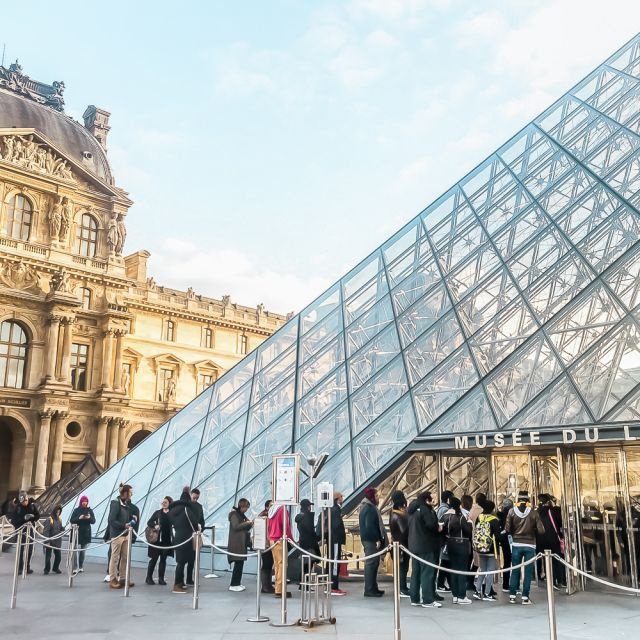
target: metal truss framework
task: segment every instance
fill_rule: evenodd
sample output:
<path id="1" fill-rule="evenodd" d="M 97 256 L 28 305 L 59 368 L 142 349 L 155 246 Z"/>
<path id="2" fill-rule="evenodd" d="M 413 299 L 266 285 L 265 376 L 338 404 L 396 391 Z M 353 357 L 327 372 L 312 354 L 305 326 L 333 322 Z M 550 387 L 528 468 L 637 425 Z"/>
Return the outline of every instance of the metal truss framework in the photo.
<path id="1" fill-rule="evenodd" d="M 417 435 L 468 432 L 640 420 L 640 104 L 640 34 L 605 62 L 391 238 L 251 354 L 100 477 L 89 489 L 99 523 L 118 481 L 133 483 L 144 521 L 165 494 L 176 495 L 183 485 L 200 486 L 208 521 L 225 529 L 228 511 L 238 497 L 247 497 L 256 508 L 270 495 L 272 453 L 328 451 L 330 458 L 318 480 L 329 480 L 347 496 L 352 496 L 400 454 Z"/>

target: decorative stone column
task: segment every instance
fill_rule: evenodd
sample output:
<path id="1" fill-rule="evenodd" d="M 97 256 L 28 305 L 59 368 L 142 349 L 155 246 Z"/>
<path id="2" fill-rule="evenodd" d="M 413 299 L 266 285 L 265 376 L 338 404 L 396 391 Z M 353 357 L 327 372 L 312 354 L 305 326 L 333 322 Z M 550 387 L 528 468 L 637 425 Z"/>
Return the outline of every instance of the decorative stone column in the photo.
<path id="1" fill-rule="evenodd" d="M 59 333 L 59 329 L 61 318 L 55 315 L 49 316 L 49 331 L 47 343 L 47 353 L 45 377 L 46 382 L 55 378 L 55 370 L 57 355 Z"/>
<path id="2" fill-rule="evenodd" d="M 118 459 L 118 445 L 119 425 L 120 423 L 118 419 L 112 418 L 109 425 L 109 466 L 113 465 Z"/>
<path id="3" fill-rule="evenodd" d="M 69 414 L 66 412 L 57 411 L 55 418 L 54 439 L 54 443 L 51 466 L 49 483 L 50 485 L 56 482 L 60 479 L 63 454 L 64 438 L 64 423 Z"/>
<path id="4" fill-rule="evenodd" d="M 68 384 L 70 376 L 70 362 L 72 342 L 72 328 L 76 318 L 71 317 L 67 317 L 62 319 L 63 331 L 63 339 L 61 359 L 60 370 L 60 381 Z"/>
<path id="5" fill-rule="evenodd" d="M 47 462 L 49 458 L 49 445 L 51 421 L 53 413 L 50 409 L 39 414 L 40 416 L 40 426 L 34 484 L 34 490 L 41 493 L 46 487 L 46 482 Z"/>
<path id="6" fill-rule="evenodd" d="M 96 447 L 96 460 L 105 470 L 107 466 L 107 442 L 109 418 L 105 416 L 98 417 L 98 427 Z"/>
<path id="7" fill-rule="evenodd" d="M 112 347 L 114 330 L 110 329 L 104 330 L 103 347 L 102 387 L 106 389 L 110 389 L 112 385 L 113 374 L 112 373 Z"/>
<path id="8" fill-rule="evenodd" d="M 121 419 L 118 432 L 118 459 L 125 455 L 126 451 L 126 429 L 128 422 Z"/>
<path id="9" fill-rule="evenodd" d="M 123 355 L 123 339 L 127 332 L 123 330 L 118 330 L 115 332 L 116 338 L 116 342 L 114 376 L 114 383 L 113 387 L 115 391 L 122 391 L 122 377 Z"/>

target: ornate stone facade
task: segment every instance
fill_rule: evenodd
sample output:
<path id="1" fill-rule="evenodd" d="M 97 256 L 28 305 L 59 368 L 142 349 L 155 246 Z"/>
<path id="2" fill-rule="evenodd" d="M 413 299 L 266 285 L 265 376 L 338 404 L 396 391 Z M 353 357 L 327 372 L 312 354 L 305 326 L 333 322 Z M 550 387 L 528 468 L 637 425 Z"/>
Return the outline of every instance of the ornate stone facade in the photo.
<path id="1" fill-rule="evenodd" d="M 101 466 L 109 466 L 283 324 L 286 318 L 259 307 L 243 307 L 226 296 L 219 300 L 160 286 L 147 272 L 148 251 L 125 255 L 126 219 L 132 203 L 125 192 L 90 169 L 106 162 L 106 156 L 83 163 L 84 151 L 77 141 L 100 134 L 102 145 L 108 129 L 108 112 L 91 107 L 93 116 L 84 119 L 92 134 L 62 113 L 53 91 L 46 100 L 32 88 L 37 85 L 13 66 L 0 71 L 0 150 L 0 495 L 23 488 L 39 493 L 90 452 Z M 43 122 L 51 122 L 51 112 L 59 118 L 55 132 L 56 146 L 48 137 L 54 133 L 6 120 L 13 100 L 35 100 L 35 107 L 49 113 Z M 65 126 L 75 154 L 65 153 L 60 131 Z M 100 127 L 96 129 L 95 112 L 100 116 Z M 102 173 L 109 176 L 108 162 Z"/>

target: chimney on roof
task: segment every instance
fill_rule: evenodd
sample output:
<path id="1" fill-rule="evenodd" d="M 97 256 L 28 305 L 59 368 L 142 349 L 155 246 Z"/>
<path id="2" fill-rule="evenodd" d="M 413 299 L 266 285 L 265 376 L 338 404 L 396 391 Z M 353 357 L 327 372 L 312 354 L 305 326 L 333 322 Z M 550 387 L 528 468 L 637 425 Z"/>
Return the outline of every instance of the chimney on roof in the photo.
<path id="1" fill-rule="evenodd" d="M 83 114 L 84 124 L 85 128 L 96 138 L 105 151 L 108 132 L 110 131 L 109 121 L 110 113 L 93 105 L 89 105 Z"/>

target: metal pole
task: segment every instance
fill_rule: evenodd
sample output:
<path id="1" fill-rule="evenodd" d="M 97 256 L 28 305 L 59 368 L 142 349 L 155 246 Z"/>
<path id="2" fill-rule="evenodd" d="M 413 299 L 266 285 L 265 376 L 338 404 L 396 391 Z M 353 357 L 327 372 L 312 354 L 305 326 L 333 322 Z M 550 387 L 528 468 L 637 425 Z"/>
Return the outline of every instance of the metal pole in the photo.
<path id="1" fill-rule="evenodd" d="M 198 609 L 199 601 L 200 571 L 200 557 L 202 541 L 202 533 L 199 529 L 195 534 L 194 540 L 196 544 L 194 566 L 194 579 L 193 602 L 193 608 L 194 610 Z"/>
<path id="2" fill-rule="evenodd" d="M 72 525 L 69 544 L 69 553 L 68 574 L 68 587 L 72 589 L 73 583 L 74 573 L 77 562 L 76 550 L 77 542 L 77 525 Z"/>
<path id="3" fill-rule="evenodd" d="M 269 618 L 265 616 L 261 616 L 261 599 L 262 579 L 261 575 L 262 567 L 262 550 L 258 549 L 257 552 L 257 560 L 256 601 L 256 616 L 247 618 L 247 621 L 252 622 L 264 622 L 269 621 Z"/>
<path id="4" fill-rule="evenodd" d="M 557 640 L 556 614 L 555 607 L 555 596 L 553 586 L 553 574 L 552 555 L 551 550 L 545 548 L 544 555 L 547 592 L 548 606 L 548 611 L 550 640 Z"/>
<path id="5" fill-rule="evenodd" d="M 327 609 L 328 608 L 326 617 L 331 618 L 331 593 L 333 581 L 333 571 L 338 569 L 338 565 L 329 561 L 328 566 L 329 589 Z M 328 525 L 327 530 L 328 552 L 327 556 L 331 559 L 336 560 L 333 556 L 332 538 L 331 535 L 332 523 L 331 508 L 328 508 Z"/>
<path id="6" fill-rule="evenodd" d="M 326 552 L 323 554 L 323 559 L 321 563 L 323 573 L 326 572 L 327 568 L 326 558 L 329 550 L 327 546 L 327 541 L 325 535 L 325 516 L 326 510 L 324 507 L 321 512 L 321 536 L 322 546 Z"/>
<path id="7" fill-rule="evenodd" d="M 23 530 L 20 530 L 17 538 L 16 553 L 14 565 L 14 572 L 12 584 L 12 588 L 10 606 L 11 609 L 15 609 L 16 605 L 17 593 L 18 585 L 19 563 L 19 559 L 21 550 L 23 534 Z"/>
<path id="8" fill-rule="evenodd" d="M 3 554 L 4 538 L 5 516 L 0 516 L 0 554 Z"/>
<path id="9" fill-rule="evenodd" d="M 272 626 L 292 626 L 298 623 L 296 622 L 287 622 L 287 566 L 288 562 L 287 543 L 287 506 L 282 504 L 283 524 L 282 537 L 280 543 L 282 546 L 282 564 L 281 605 L 281 619 L 279 623 L 270 622 Z"/>
<path id="10" fill-rule="evenodd" d="M 394 640 L 401 640 L 400 609 L 400 553 L 399 542 L 395 541 L 393 543 L 393 583 L 394 605 Z"/>
<path id="11" fill-rule="evenodd" d="M 128 527 L 126 544 L 127 554 L 125 572 L 124 597 L 129 597 L 130 582 L 131 564 L 132 540 L 132 527 Z"/>
<path id="12" fill-rule="evenodd" d="M 217 578 L 221 577 L 216 574 L 214 569 L 215 551 L 214 544 L 215 546 L 215 524 L 211 528 L 211 542 L 210 565 L 210 572 L 203 577 L 206 579 Z"/>
<path id="13" fill-rule="evenodd" d="M 22 578 L 25 579 L 27 575 L 27 569 L 30 562 L 30 554 L 29 556 L 30 548 L 30 542 L 31 538 L 30 533 L 32 524 L 28 522 L 24 531 L 25 535 L 25 547 L 22 555 L 23 561 Z"/>

